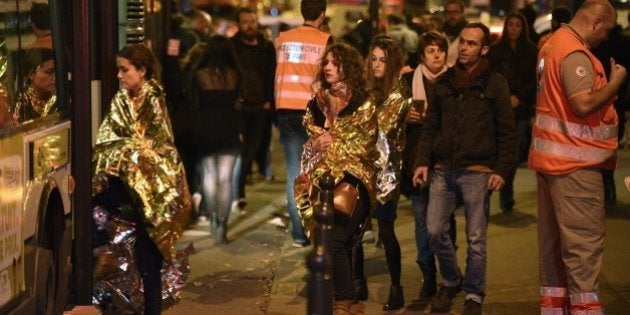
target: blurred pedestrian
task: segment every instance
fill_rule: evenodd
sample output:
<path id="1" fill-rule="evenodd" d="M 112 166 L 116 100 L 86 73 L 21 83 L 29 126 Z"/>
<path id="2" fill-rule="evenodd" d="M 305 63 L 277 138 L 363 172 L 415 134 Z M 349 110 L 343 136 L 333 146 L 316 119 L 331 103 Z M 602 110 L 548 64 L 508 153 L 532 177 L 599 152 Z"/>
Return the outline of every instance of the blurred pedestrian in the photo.
<path id="1" fill-rule="evenodd" d="M 418 34 L 413 30 L 408 27 L 405 17 L 401 14 L 391 14 L 387 16 L 388 26 L 386 33 L 387 36 L 396 40 L 404 53 L 404 58 L 403 62 L 406 64 L 412 63 L 413 64 L 412 68 L 415 68 L 417 59 L 417 52 Z"/>
<path id="2" fill-rule="evenodd" d="M 445 22 L 442 29 L 446 36 L 449 42 L 449 50 L 447 54 L 447 65 L 451 66 L 455 64 L 458 58 L 458 46 L 459 36 L 463 28 L 468 22 L 465 17 L 464 13 L 465 9 L 464 3 L 460 0 L 449 0 L 444 4 L 445 12 Z"/>
<path id="3" fill-rule="evenodd" d="M 542 47 L 555 31 L 560 28 L 562 24 L 568 23 L 571 19 L 573 13 L 568 7 L 561 5 L 557 5 L 552 9 L 551 26 L 550 30 L 541 34 L 539 41 L 537 43 L 538 49 L 541 49 Z"/>
<path id="4" fill-rule="evenodd" d="M 317 30 L 325 19 L 326 0 L 302 0 L 300 7 L 302 15 L 305 21 L 303 25 L 294 29 L 281 33 L 275 42 L 277 57 L 277 64 L 275 78 L 276 112 L 277 124 L 280 134 L 280 139 L 285 151 L 287 208 L 292 224 L 291 234 L 293 241 L 293 246 L 298 247 L 306 246 L 308 242 L 298 216 L 296 203 L 293 194 L 293 183 L 296 177 L 300 172 L 300 155 L 308 136 L 302 123 L 308 101 L 312 98 L 311 85 L 314 81 L 320 59 L 328 44 L 332 42 L 332 37 L 328 34 Z"/>
<path id="5" fill-rule="evenodd" d="M 246 203 L 245 185 L 248 177 L 252 172 L 252 167 L 264 139 L 267 148 L 263 148 L 266 156 L 271 136 L 271 112 L 274 107 L 274 78 L 276 67 L 276 60 L 275 49 L 272 42 L 266 40 L 262 34 L 258 32 L 258 18 L 255 12 L 248 8 L 241 8 L 237 11 L 236 19 L 239 29 L 235 36 L 231 38 L 242 72 L 242 81 L 239 101 L 237 105 L 242 128 L 243 144 L 241 154 L 241 166 L 238 180 L 237 205 L 242 209 Z M 264 169 L 260 170 L 259 164 L 259 171 L 264 174 Z"/>
<path id="6" fill-rule="evenodd" d="M 572 20 L 558 29 L 539 51 L 537 72 L 538 86 L 535 122 L 533 126 L 531 150 L 529 156 L 529 166 L 537 172 L 538 200 L 538 232 L 541 312 L 561 314 L 604 314 L 598 287 L 598 281 L 604 250 L 605 221 L 604 192 L 601 169 L 613 170 L 616 166 L 617 130 L 618 119 L 613 104 L 615 95 L 626 76 L 626 69 L 610 59 L 611 69 L 609 81 L 600 62 L 590 51 L 607 38 L 616 21 L 616 11 L 608 1 L 596 0 L 587 0 L 579 8 Z"/>
<path id="7" fill-rule="evenodd" d="M 490 65 L 507 80 L 510 92 L 510 104 L 514 112 L 517 134 L 518 147 L 517 151 L 517 161 L 506 179 L 506 185 L 500 192 L 500 207 L 503 212 L 511 212 L 515 205 L 513 184 L 517 168 L 518 162 L 526 161 L 529 149 L 531 130 L 531 120 L 533 116 L 536 87 L 536 61 L 538 50 L 535 45 L 529 40 L 527 22 L 523 15 L 515 12 L 507 15 L 504 24 L 502 35 L 498 42 L 492 45 L 488 54 Z"/>
<path id="8" fill-rule="evenodd" d="M 239 119 L 236 109 L 236 105 L 243 81 L 236 54 L 229 39 L 221 35 L 215 35 L 207 41 L 206 49 L 199 65 L 194 71 L 192 85 L 188 90 L 192 93 L 191 97 L 195 108 L 192 117 L 191 123 L 193 127 L 193 141 L 198 159 L 200 182 L 199 190 L 202 194 L 201 213 L 207 216 L 210 221 L 211 231 L 217 242 L 223 244 L 227 243 L 227 226 L 231 209 L 233 169 L 237 157 L 240 153 L 242 138 L 239 133 L 238 123 Z"/>

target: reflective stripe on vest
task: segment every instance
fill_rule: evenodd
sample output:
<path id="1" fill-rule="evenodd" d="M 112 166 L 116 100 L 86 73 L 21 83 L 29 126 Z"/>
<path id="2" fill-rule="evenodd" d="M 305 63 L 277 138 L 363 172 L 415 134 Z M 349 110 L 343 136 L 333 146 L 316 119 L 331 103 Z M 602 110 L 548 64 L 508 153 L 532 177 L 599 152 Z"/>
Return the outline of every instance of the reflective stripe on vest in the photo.
<path id="1" fill-rule="evenodd" d="M 567 314 L 567 307 L 569 300 L 567 293 L 567 288 L 563 287 L 540 287 L 540 309 L 541 315 L 563 315 Z"/>
<path id="2" fill-rule="evenodd" d="M 565 92 L 560 71 L 561 65 L 565 57 L 574 52 L 582 52 L 590 59 L 595 74 L 592 89 L 597 90 L 607 84 L 605 72 L 601 63 L 588 49 L 580 37 L 565 26 L 556 31 L 539 52 L 537 73 L 538 83 L 538 91 L 536 109 L 536 119 L 532 129 L 532 140 L 528 163 L 531 168 L 536 171 L 549 174 L 565 174 L 579 169 L 590 168 L 614 169 L 616 165 L 617 133 L 617 125 L 618 119 L 612 103 L 612 99 L 608 101 L 596 111 L 584 117 L 579 116 L 573 112 L 570 101 Z"/>
<path id="3" fill-rule="evenodd" d="M 617 137 L 617 126 L 607 126 L 595 127 L 564 121 L 544 114 L 540 114 L 536 116 L 535 125 L 542 129 L 561 133 L 570 137 L 574 137 L 583 139 L 602 140 L 608 140 Z"/>
<path id="4" fill-rule="evenodd" d="M 308 102 L 312 97 L 311 85 L 315 79 L 322 55 L 326 48 L 330 35 L 308 26 L 301 26 L 286 32 L 282 32 L 275 42 L 277 62 L 275 81 L 276 109 L 305 110 Z"/>
<path id="5" fill-rule="evenodd" d="M 614 150 L 610 150 L 594 148 L 579 147 L 552 141 L 539 138 L 534 138 L 532 141 L 531 148 L 541 153 L 575 161 L 586 162 L 597 164 L 604 162 L 610 158 L 615 152 Z"/>
<path id="6" fill-rule="evenodd" d="M 599 315 L 603 314 L 602 305 L 599 293 L 595 292 L 585 293 L 571 294 L 570 297 L 571 304 L 570 311 L 572 315 Z"/>

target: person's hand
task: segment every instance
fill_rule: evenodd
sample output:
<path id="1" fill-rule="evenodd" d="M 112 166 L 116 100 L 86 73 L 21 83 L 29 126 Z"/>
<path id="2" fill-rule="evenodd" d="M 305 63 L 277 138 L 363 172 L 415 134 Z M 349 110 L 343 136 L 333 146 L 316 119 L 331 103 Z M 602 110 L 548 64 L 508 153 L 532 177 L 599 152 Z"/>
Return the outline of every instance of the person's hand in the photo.
<path id="1" fill-rule="evenodd" d="M 617 80 L 621 82 L 626 78 L 627 74 L 627 69 L 621 65 L 616 63 L 616 62 L 614 58 L 610 58 L 611 69 L 610 76 L 610 81 L 613 81 Z"/>
<path id="2" fill-rule="evenodd" d="M 407 115 L 406 119 L 406 123 L 411 124 L 418 124 L 420 121 L 422 117 L 421 113 L 417 112 L 414 107 L 411 107 Z"/>
<path id="3" fill-rule="evenodd" d="M 628 190 L 630 191 L 630 176 L 629 176 L 625 178 L 625 183 Z"/>
<path id="4" fill-rule="evenodd" d="M 488 182 L 488 186 L 487 184 L 489 190 L 498 191 L 502 189 L 505 185 L 505 181 L 501 176 L 496 174 L 492 174 L 489 178 Z"/>
<path id="5" fill-rule="evenodd" d="M 269 111 L 271 109 L 271 105 L 270 102 L 265 102 L 262 106 L 263 109 L 267 111 Z"/>
<path id="6" fill-rule="evenodd" d="M 422 167 L 417 167 L 414 171 L 412 182 L 414 186 L 420 186 L 424 185 L 429 182 L 428 181 L 428 175 L 429 171 L 427 166 L 420 166 Z"/>
<path id="7" fill-rule="evenodd" d="M 331 144 L 332 142 L 332 136 L 328 133 L 324 133 L 316 138 L 313 142 L 312 147 L 312 149 L 316 151 L 317 152 L 322 152 L 326 151 Z"/>
<path id="8" fill-rule="evenodd" d="M 519 98 L 514 95 L 510 95 L 510 104 L 512 108 L 517 108 L 520 103 Z"/>

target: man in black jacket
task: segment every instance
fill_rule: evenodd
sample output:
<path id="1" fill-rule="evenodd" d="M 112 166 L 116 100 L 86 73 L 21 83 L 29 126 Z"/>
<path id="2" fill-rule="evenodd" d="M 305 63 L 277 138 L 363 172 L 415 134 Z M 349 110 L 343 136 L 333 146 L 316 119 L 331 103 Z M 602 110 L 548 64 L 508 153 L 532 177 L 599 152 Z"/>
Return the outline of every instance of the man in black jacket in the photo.
<path id="1" fill-rule="evenodd" d="M 271 121 L 270 117 L 274 104 L 274 80 L 276 65 L 275 49 L 272 42 L 264 38 L 262 34 L 258 32 L 258 21 L 256 13 L 248 8 L 240 8 L 236 15 L 239 31 L 231 40 L 236 51 L 242 72 L 241 93 L 241 101 L 237 105 L 241 119 L 240 126 L 241 126 L 243 146 L 241 156 L 241 170 L 238 182 L 238 201 L 239 207 L 245 206 L 245 187 L 247 175 L 251 172 L 253 162 L 261 145 L 269 147 L 271 135 Z"/>
<path id="2" fill-rule="evenodd" d="M 516 161 L 516 133 L 508 86 L 505 79 L 492 70 L 485 56 L 489 50 L 490 33 L 488 27 L 480 23 L 472 23 L 465 26 L 460 33 L 457 64 L 437 79 L 432 99 L 417 148 L 413 183 L 423 185 L 429 180 L 429 166 L 433 166 L 427 217 L 430 244 L 438 259 L 444 283 L 431 302 L 431 312 L 450 312 L 451 301 L 462 288 L 466 292 L 466 296 L 463 314 L 481 314 L 481 306 L 485 293 L 486 265 L 486 240 L 489 215 L 489 190 L 498 191 L 505 185 L 505 179 Z M 463 201 L 466 218 L 466 237 L 469 244 L 465 275 L 461 274 L 457 264 L 454 246 L 449 236 L 449 220 L 460 197 Z"/>

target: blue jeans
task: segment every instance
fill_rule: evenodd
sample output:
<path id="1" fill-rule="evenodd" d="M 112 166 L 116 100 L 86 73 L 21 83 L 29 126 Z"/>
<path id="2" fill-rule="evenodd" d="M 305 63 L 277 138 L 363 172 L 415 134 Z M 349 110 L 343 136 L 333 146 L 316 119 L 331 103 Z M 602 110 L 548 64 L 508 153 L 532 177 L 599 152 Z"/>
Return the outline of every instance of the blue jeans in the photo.
<path id="1" fill-rule="evenodd" d="M 303 114 L 277 112 L 277 124 L 280 134 L 280 141 L 284 148 L 286 167 L 286 188 L 287 206 L 292 226 L 292 230 L 291 234 L 294 242 L 305 243 L 307 240 L 297 211 L 297 207 L 294 195 L 294 180 L 299 175 L 300 169 L 300 160 L 303 147 L 308 138 L 306 131 L 302 124 Z"/>
<path id="2" fill-rule="evenodd" d="M 415 236 L 417 251 L 417 256 L 416 263 L 420 266 L 423 276 L 435 275 L 437 271 L 435 261 L 434 254 L 430 247 L 429 238 L 426 220 L 427 216 L 428 194 L 427 189 L 422 189 L 419 195 L 411 195 L 410 197 L 412 210 L 414 215 L 415 225 Z"/>
<path id="3" fill-rule="evenodd" d="M 462 285 L 463 290 L 469 294 L 475 295 L 481 298 L 485 297 L 486 271 L 486 254 L 487 229 L 489 218 L 489 194 L 487 185 L 490 174 L 465 170 L 435 170 L 431 177 L 430 194 L 427 217 L 427 225 L 431 247 L 439 261 L 440 269 L 445 285 L 452 287 L 457 286 L 462 276 L 459 270 L 454 246 L 449 235 L 450 219 L 456 207 L 459 195 L 463 201 L 466 220 L 467 255 L 466 270 Z"/>

